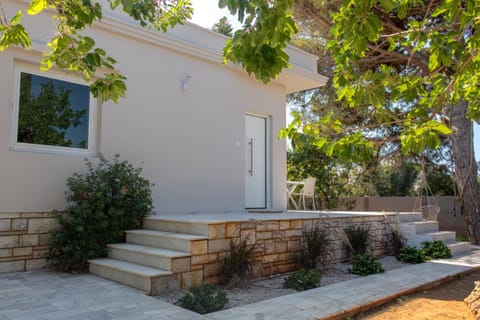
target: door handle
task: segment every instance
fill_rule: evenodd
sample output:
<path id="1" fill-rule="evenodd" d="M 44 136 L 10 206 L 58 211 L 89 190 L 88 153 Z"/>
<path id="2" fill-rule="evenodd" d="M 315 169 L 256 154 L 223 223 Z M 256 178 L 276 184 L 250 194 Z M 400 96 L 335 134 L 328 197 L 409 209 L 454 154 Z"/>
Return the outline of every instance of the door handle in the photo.
<path id="1" fill-rule="evenodd" d="M 253 143 L 254 139 L 252 137 L 248 143 L 250 147 L 250 170 L 248 170 L 248 173 L 251 175 L 249 176 L 253 176 Z"/>

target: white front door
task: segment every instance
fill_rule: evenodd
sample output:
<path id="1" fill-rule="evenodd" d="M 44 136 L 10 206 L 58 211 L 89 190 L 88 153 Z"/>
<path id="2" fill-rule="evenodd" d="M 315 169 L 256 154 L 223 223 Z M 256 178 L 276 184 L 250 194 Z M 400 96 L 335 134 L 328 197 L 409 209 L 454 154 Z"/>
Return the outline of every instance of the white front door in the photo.
<path id="1" fill-rule="evenodd" d="M 246 130 L 245 153 L 245 207 L 258 209 L 267 208 L 267 118 L 250 115 L 246 115 L 245 126 Z"/>

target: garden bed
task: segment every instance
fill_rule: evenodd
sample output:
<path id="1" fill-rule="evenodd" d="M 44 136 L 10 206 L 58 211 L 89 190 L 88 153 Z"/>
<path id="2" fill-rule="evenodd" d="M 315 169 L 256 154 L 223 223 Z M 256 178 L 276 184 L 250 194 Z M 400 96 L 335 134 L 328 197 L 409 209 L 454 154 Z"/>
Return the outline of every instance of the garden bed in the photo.
<path id="1" fill-rule="evenodd" d="M 297 293 L 294 289 L 283 288 L 283 282 L 285 277 L 292 273 L 285 273 L 270 277 L 257 279 L 248 281 L 233 288 L 223 286 L 227 294 L 229 301 L 225 308 L 226 309 L 266 300 L 280 296 Z M 360 277 L 360 276 L 347 272 L 351 265 L 348 263 L 338 263 L 326 266 L 321 281 L 321 286 L 326 286 Z M 386 271 L 395 269 L 410 265 L 398 261 L 394 256 L 385 256 L 379 259 Z M 162 300 L 174 304 L 188 291 L 182 290 L 180 291 L 174 291 L 166 292 L 156 297 Z"/>

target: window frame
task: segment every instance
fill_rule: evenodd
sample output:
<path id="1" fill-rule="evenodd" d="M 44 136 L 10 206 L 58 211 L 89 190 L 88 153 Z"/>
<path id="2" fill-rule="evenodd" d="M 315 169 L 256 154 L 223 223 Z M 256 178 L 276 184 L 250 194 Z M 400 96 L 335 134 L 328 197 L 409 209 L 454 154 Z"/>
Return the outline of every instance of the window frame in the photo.
<path id="1" fill-rule="evenodd" d="M 97 101 L 89 90 L 88 135 L 88 148 L 69 147 L 48 145 L 36 144 L 32 143 L 18 142 L 18 136 L 20 92 L 21 72 L 39 76 L 64 81 L 89 87 L 89 83 L 80 79 L 72 77 L 53 71 L 43 72 L 24 66 L 17 66 L 15 68 L 14 99 L 12 109 L 12 118 L 11 151 L 18 151 L 62 155 L 81 157 L 95 156 L 98 152 L 98 117 L 98 108 Z"/>

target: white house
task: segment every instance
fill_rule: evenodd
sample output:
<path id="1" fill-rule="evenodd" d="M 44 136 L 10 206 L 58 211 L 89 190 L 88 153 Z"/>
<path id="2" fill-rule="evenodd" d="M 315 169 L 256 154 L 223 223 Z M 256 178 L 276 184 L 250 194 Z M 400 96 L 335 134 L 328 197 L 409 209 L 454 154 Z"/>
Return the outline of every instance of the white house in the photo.
<path id="1" fill-rule="evenodd" d="M 0 54 L 0 212 L 48 211 L 65 207 L 65 182 L 73 173 L 85 170 L 84 157 L 94 158 L 101 152 L 108 158 L 117 153 L 137 166 L 143 163 L 143 176 L 155 184 L 153 190 L 154 210 L 158 213 L 217 212 L 241 212 L 248 208 L 286 209 L 286 142 L 277 138 L 279 130 L 286 125 L 285 98 L 288 93 L 324 85 L 327 79 L 317 73 L 316 56 L 292 47 L 288 48 L 291 67 L 283 72 L 279 78 L 268 85 L 256 81 L 237 65 L 222 65 L 221 53 L 226 37 L 192 24 L 177 27 L 165 34 L 141 28 L 118 13 L 106 12 L 103 21 L 90 30 L 99 47 L 103 48 L 117 60 L 120 72 L 127 77 L 127 95 L 119 104 L 109 103 L 100 106 L 88 91 L 88 84 L 71 74 L 55 68 L 45 73 L 39 71 L 40 55 L 55 29 L 55 22 L 46 14 L 32 17 L 25 15 L 24 22 L 33 40 L 33 49 L 29 51 L 12 47 Z M 61 86 L 71 91 L 70 100 L 76 111 L 85 110 L 81 118 L 82 124 L 75 129 L 69 128 L 63 140 L 71 140 L 68 146 L 60 146 L 61 142 L 39 142 L 29 135 L 26 125 L 19 122 L 19 114 L 29 111 L 20 102 L 20 94 L 39 95 L 41 84 L 51 83 L 58 91 Z M 25 1 L 3 1 L 6 14 L 11 17 L 19 10 L 25 10 Z"/>

